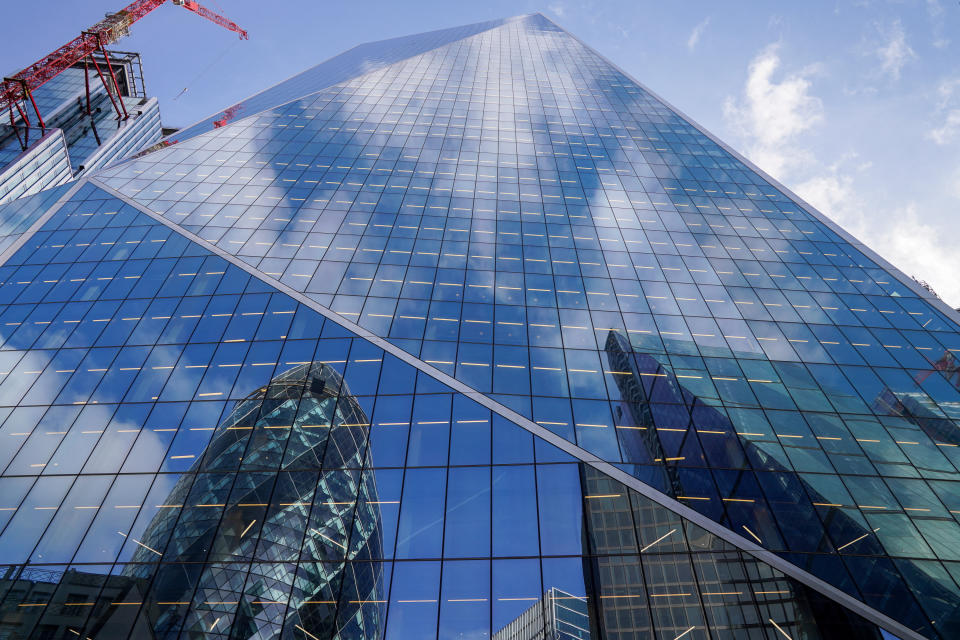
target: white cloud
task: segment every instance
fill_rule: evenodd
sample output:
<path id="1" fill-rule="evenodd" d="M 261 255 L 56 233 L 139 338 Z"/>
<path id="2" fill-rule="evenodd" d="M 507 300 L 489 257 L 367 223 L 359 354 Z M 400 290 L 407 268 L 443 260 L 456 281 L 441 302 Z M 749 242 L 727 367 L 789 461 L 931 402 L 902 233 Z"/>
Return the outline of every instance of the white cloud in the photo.
<path id="1" fill-rule="evenodd" d="M 910 204 L 888 216 L 890 224 L 874 228 L 872 233 L 862 238 L 865 243 L 904 272 L 929 283 L 936 293 L 952 306 L 960 306 L 960 280 L 955 276 L 960 270 L 960 258 L 948 234 L 943 230 L 925 222 L 917 206 Z"/>
<path id="2" fill-rule="evenodd" d="M 950 186 L 950 191 L 953 196 L 960 198 L 960 168 L 959 168 L 953 172 L 952 180 Z"/>
<path id="3" fill-rule="evenodd" d="M 796 187 L 796 193 L 819 210 L 827 214 L 832 220 L 852 233 L 854 229 L 862 228 L 864 220 L 863 211 L 863 203 L 859 201 L 853 189 L 851 176 L 839 173 L 838 167 L 830 167 L 829 173 L 813 177 L 802 183 Z"/>
<path id="4" fill-rule="evenodd" d="M 561 19 L 565 16 L 566 10 L 565 6 L 561 3 L 554 3 L 548 6 L 548 10 Z"/>
<path id="5" fill-rule="evenodd" d="M 960 306 L 960 281 L 955 277 L 960 270 L 960 255 L 955 250 L 949 234 L 925 221 L 917 205 L 913 203 L 881 209 L 868 206 L 857 193 L 852 176 L 844 173 L 835 165 L 828 168 L 828 173 L 810 179 L 796 187 L 797 194 L 906 274 L 927 282 L 951 306 Z M 960 171 L 957 172 L 956 190 L 960 193 Z"/>
<path id="6" fill-rule="evenodd" d="M 938 145 L 945 145 L 951 142 L 960 135 L 960 105 L 954 98 L 960 86 L 960 77 L 950 77 L 942 80 L 937 87 L 936 117 L 942 121 L 941 126 L 932 128 L 924 135 Z"/>
<path id="7" fill-rule="evenodd" d="M 746 153 L 756 164 L 772 175 L 781 175 L 792 166 L 807 161 L 807 154 L 794 144 L 795 137 L 820 122 L 823 117 L 822 102 L 810 93 L 812 84 L 810 78 L 816 71 L 815 66 L 786 74 L 779 81 L 774 77 L 781 63 L 778 44 L 773 44 L 762 50 L 750 63 L 743 96 L 738 99 L 728 98 L 724 105 L 724 115 L 748 142 Z"/>
<path id="8" fill-rule="evenodd" d="M 695 26 L 691 32 L 687 40 L 687 48 L 692 52 L 696 47 L 710 21 L 709 16 Z"/>
<path id="9" fill-rule="evenodd" d="M 864 235 L 869 227 L 865 212 L 869 208 L 854 187 L 854 175 L 844 167 L 842 161 L 825 168 L 814 176 L 795 186 L 795 192 L 802 198 L 860 240 L 866 241 Z M 849 156 L 843 160 L 852 159 L 856 156 Z"/>
<path id="10" fill-rule="evenodd" d="M 960 132 L 960 109 L 951 109 L 947 114 L 944 122 L 942 126 L 928 131 L 926 135 L 938 145 L 944 145 L 954 140 Z"/>
<path id="11" fill-rule="evenodd" d="M 906 35 L 900 21 L 896 20 L 885 28 L 878 27 L 884 40 L 882 44 L 875 49 L 873 53 L 879 58 L 882 72 L 895 80 L 899 79 L 903 67 L 909 62 L 916 58 L 916 54 L 906 41 Z"/>
<path id="12" fill-rule="evenodd" d="M 736 99 L 728 98 L 724 106 L 725 117 L 738 133 L 746 148 L 746 155 L 764 170 L 797 186 L 794 190 L 804 199 L 904 272 L 927 282 L 951 305 L 960 305 L 960 253 L 952 246 L 950 230 L 935 226 L 916 202 L 889 203 L 863 185 L 869 182 L 870 163 L 865 163 L 854 153 L 847 153 L 831 166 L 817 158 L 800 141 L 802 134 L 809 133 L 824 119 L 824 109 L 820 99 L 812 93 L 812 78 L 817 71 L 817 66 L 789 72 L 780 71 L 782 62 L 778 45 L 771 45 L 759 52 L 750 63 L 743 94 Z M 943 81 L 938 91 L 942 112 L 960 86 L 960 79 Z M 960 198 L 960 172 L 959 168 L 950 186 Z M 948 134 L 960 136 L 960 121 Z"/>
<path id="13" fill-rule="evenodd" d="M 943 18 L 945 10 L 939 0 L 927 0 L 926 6 L 927 8 L 927 14 L 932 24 L 932 35 L 931 44 L 938 49 L 946 48 L 950 44 L 950 40 L 944 35 L 944 25 L 946 24 Z"/>
<path id="14" fill-rule="evenodd" d="M 960 86 L 960 77 L 952 77 L 943 79 L 938 85 L 937 88 L 938 101 L 937 106 L 942 109 L 949 104 L 954 94 Z"/>

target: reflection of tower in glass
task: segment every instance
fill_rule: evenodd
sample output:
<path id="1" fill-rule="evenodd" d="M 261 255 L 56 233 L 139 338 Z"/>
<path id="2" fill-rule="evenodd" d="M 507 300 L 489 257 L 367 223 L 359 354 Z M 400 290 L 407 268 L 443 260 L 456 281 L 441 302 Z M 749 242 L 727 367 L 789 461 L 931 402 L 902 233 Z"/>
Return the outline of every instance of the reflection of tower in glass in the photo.
<path id="1" fill-rule="evenodd" d="M 707 459 L 717 462 L 735 477 L 731 486 L 747 484 L 753 472 L 744 461 L 758 461 L 769 473 L 767 479 L 780 495 L 790 495 L 798 489 L 803 492 L 796 498 L 822 503 L 830 502 L 801 477 L 794 486 L 789 481 L 790 468 L 760 443 L 740 437 L 730 418 L 682 384 L 672 369 L 650 354 L 635 350 L 629 339 L 617 332 L 609 331 L 604 349 L 611 369 L 625 374 L 615 376 L 621 397 L 612 410 L 622 432 L 619 440 L 625 460 L 635 463 L 643 478 L 675 497 L 716 491 L 696 483 L 696 475 L 685 476 L 685 452 L 702 448 Z M 635 524 L 630 522 L 630 514 L 612 512 L 610 503 L 589 499 L 585 507 L 585 534 L 592 538 L 595 553 L 616 553 L 616 545 L 608 549 L 598 541 L 622 539 L 625 530 L 635 525 L 639 541 L 652 540 L 651 544 L 640 546 L 646 561 L 641 571 L 638 560 L 611 562 L 598 558 L 595 581 L 600 588 L 621 576 L 626 580 L 619 585 L 631 590 L 642 592 L 641 580 L 678 592 L 695 592 L 696 578 L 683 570 L 688 561 L 657 550 L 668 549 L 683 530 L 672 514 L 649 500 L 634 505 Z M 793 587 L 779 575 L 746 574 L 741 553 L 734 553 L 699 554 L 693 561 L 710 575 L 726 576 L 727 584 L 747 585 L 765 595 L 763 604 L 781 620 L 791 620 L 811 638 L 819 637 L 817 629 L 831 628 L 825 621 L 838 617 L 832 603 L 805 589 Z M 605 634 L 613 634 L 624 619 L 633 627 L 646 616 L 644 609 L 629 599 L 612 599 L 599 602 L 597 616 Z M 749 519 L 742 523 L 728 510 L 729 527 L 744 532 L 764 544 L 754 531 L 767 531 L 774 516 L 764 508 L 749 512 Z M 843 512 L 831 514 L 832 533 L 843 540 L 864 539 L 871 531 Z M 612 493 L 610 478 L 584 465 L 580 476 L 585 495 Z M 660 627 L 677 616 L 668 597 L 650 601 L 650 613 Z M 698 428 L 736 436 L 700 440 L 693 434 Z M 727 603 L 722 607 L 707 608 L 708 615 L 723 617 L 736 610 Z M 946 596 L 934 581 L 924 579 L 924 592 Z M 845 637 L 856 638 L 854 631 L 843 626 Z M 747 628 L 754 626 L 741 621 L 735 625 Z M 802 620 L 818 622 L 803 627 Z"/>
<path id="2" fill-rule="evenodd" d="M 377 493 L 372 474 L 363 474 L 369 425 L 366 415 L 337 372 L 326 363 L 304 363 L 283 372 L 239 402 L 219 426 L 201 459 L 179 480 L 145 532 L 132 560 L 125 574 L 144 579 L 155 573 L 146 613 L 156 638 L 175 637 L 180 632 L 235 639 L 270 637 L 286 637 L 301 637 L 304 630 L 316 637 L 376 638 L 382 634 L 383 606 L 382 538 Z"/>
<path id="3" fill-rule="evenodd" d="M 838 605 L 690 523 L 685 523 L 674 513 L 640 495 L 625 496 L 624 487 L 592 466 L 579 464 L 582 494 L 598 499 L 584 499 L 583 535 L 585 556 L 582 562 L 582 589 L 571 593 L 550 585 L 540 599 L 494 633 L 491 640 L 592 640 L 628 638 L 780 638 L 881 640 L 877 629 L 848 614 Z M 565 577 L 568 584 L 575 582 L 573 576 Z"/>
<path id="4" fill-rule="evenodd" d="M 492 636 L 492 640 L 588 640 L 590 636 L 590 623 L 586 598 L 572 595 L 554 587 L 549 589 L 540 600 Z"/>

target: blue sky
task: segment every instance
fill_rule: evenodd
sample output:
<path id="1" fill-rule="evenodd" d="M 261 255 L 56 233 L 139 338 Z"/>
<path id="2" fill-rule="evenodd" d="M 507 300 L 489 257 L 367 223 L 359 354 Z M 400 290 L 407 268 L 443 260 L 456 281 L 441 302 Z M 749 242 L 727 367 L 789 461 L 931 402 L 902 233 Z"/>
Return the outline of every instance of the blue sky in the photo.
<path id="1" fill-rule="evenodd" d="M 316 0 L 206 0 L 251 32 L 249 42 L 169 3 L 133 26 L 132 34 L 114 47 L 142 52 L 148 92 L 158 97 L 166 126 L 185 126 L 242 98 L 359 43 L 511 15 L 542 11 L 815 205 L 907 273 L 927 281 L 951 306 L 960 306 L 960 251 L 957 247 L 960 194 L 960 6 L 953 0 L 888 0 L 722 3 L 693 0 L 680 4 L 637 0 L 488 0 L 482 3 L 441 2 L 432 0 L 327 2 Z M 16 19 L 0 23 L 4 73 L 12 73 L 75 36 L 107 12 L 119 9 L 125 0 L 36 0 L 18 5 Z"/>

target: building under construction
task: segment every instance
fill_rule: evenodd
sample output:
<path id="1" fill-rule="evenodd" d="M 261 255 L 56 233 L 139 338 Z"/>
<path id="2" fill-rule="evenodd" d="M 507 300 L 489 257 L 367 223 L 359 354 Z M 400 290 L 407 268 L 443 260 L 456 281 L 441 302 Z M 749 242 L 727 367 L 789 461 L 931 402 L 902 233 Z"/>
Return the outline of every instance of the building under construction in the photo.
<path id="1" fill-rule="evenodd" d="M 146 95 L 139 53 L 110 51 L 108 57 L 120 90 L 108 92 L 106 84 L 89 76 L 93 62 L 81 62 L 63 71 L 32 93 L 32 97 L 44 118 L 44 127 L 35 121 L 28 122 L 16 111 L 11 123 L 4 123 L 0 129 L 0 203 L 64 183 L 159 140 L 162 134 L 158 101 Z M 107 67 L 105 57 L 99 51 L 94 58 L 101 69 Z M 126 110 L 128 117 L 118 116 L 112 102 Z"/>
<path id="2" fill-rule="evenodd" d="M 120 11 L 111 14 L 73 40 L 17 73 L 3 79 L 0 85 L 0 113 L 8 120 L 0 126 L 0 204 L 59 185 L 159 141 L 164 133 L 157 100 L 146 95 L 140 54 L 110 50 L 106 47 L 128 34 L 132 24 L 163 4 L 168 0 L 136 0 Z M 172 0 L 172 4 L 188 9 L 246 38 L 247 34 L 234 23 L 191 0 Z"/>

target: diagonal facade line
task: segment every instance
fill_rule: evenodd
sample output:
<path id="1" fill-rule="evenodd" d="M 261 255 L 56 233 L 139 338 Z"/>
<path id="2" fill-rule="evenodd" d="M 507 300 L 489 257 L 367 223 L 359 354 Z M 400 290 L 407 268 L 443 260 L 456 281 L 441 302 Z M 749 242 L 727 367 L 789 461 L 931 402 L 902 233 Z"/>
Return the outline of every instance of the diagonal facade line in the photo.
<path id="1" fill-rule="evenodd" d="M 632 475 L 605 461 L 498 402 L 347 319 L 337 313 L 198 236 L 95 178 L 89 178 L 89 183 L 128 204 L 149 217 L 242 270 L 378 347 L 480 404 L 552 445 L 724 540 L 882 627 L 896 634 L 903 640 L 923 640 L 923 636 L 899 623 L 873 608 L 786 560 L 648 485 Z"/>

